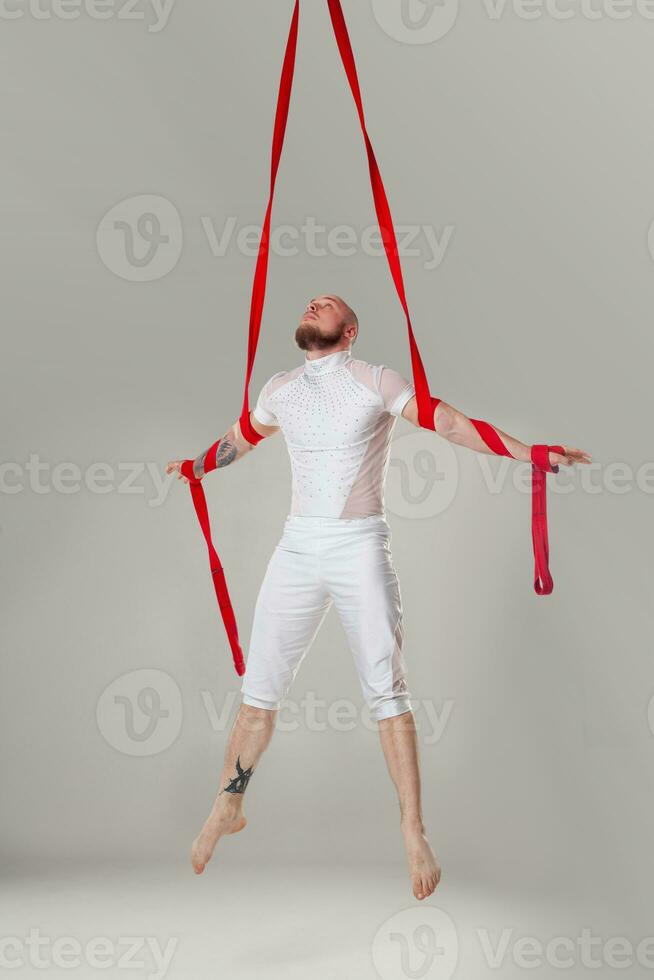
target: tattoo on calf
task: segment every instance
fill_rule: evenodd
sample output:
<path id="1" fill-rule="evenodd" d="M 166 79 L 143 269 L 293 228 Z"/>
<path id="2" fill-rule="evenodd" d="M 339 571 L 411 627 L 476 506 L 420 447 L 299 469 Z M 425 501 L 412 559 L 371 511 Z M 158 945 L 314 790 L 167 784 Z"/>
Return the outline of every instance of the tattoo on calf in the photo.
<path id="1" fill-rule="evenodd" d="M 246 771 L 241 767 L 240 760 L 240 756 L 237 756 L 236 765 L 237 774 L 221 792 L 226 792 L 234 794 L 243 794 L 253 773 L 253 767 L 249 767 Z"/>

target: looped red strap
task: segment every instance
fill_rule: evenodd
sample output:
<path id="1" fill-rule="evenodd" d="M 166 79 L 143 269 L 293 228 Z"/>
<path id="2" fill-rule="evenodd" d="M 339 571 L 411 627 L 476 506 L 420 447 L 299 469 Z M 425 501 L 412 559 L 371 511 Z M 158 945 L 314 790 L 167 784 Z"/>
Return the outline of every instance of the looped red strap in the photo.
<path id="1" fill-rule="evenodd" d="M 340 0 L 327 0 L 332 25 L 340 55 L 357 111 L 366 151 L 374 206 L 390 271 L 406 321 L 420 427 L 435 431 L 435 410 L 441 400 L 430 395 L 427 377 L 411 323 L 398 248 L 390 207 L 367 128 L 356 66 Z M 263 438 L 250 423 L 249 388 L 258 345 L 266 291 L 271 220 L 276 180 L 283 147 L 292 90 L 299 25 L 299 0 L 295 1 L 281 74 L 273 134 L 269 194 L 255 268 L 250 305 L 248 344 L 243 403 L 239 423 L 243 437 L 254 446 Z M 532 533 L 536 566 L 535 591 L 540 595 L 552 592 L 552 581 L 549 573 L 545 491 L 545 475 L 551 468 L 540 447 L 534 447 L 533 464 Z M 230 642 L 237 672 L 243 674 L 243 659 L 234 617 L 219 559 L 212 542 L 206 502 L 200 481 L 194 480 L 191 461 L 185 461 L 196 511 L 207 543 L 216 592 Z M 495 454 L 512 457 L 496 430 L 488 423 L 481 420 L 471 420 L 484 442 Z M 205 473 L 215 466 L 216 442 L 207 455 Z"/>
<path id="2" fill-rule="evenodd" d="M 242 676 L 245 671 L 245 663 L 239 640 L 237 623 L 228 590 L 223 568 L 217 552 L 213 544 L 206 500 L 201 481 L 195 478 L 193 470 L 193 461 L 189 459 L 184 461 L 181 467 L 181 473 L 188 478 L 194 506 L 207 546 L 212 579 L 223 621 L 230 645 L 235 668 L 238 675 Z M 213 456 L 215 469 L 215 450 L 213 446 L 214 451 Z"/>
<path id="3" fill-rule="evenodd" d="M 559 466 L 550 464 L 549 451 L 564 454 L 564 447 L 537 444 L 531 447 L 532 475 L 532 540 L 535 563 L 534 586 L 537 595 L 550 595 L 553 589 L 553 581 L 549 568 L 549 551 L 547 518 L 546 472 L 558 473 Z"/>

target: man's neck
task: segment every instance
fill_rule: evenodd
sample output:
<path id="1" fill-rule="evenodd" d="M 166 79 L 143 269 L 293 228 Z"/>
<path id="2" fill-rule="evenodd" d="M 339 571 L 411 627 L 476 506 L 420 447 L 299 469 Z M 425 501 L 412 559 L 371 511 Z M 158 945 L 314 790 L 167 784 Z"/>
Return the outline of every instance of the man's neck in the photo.
<path id="1" fill-rule="evenodd" d="M 306 360 L 314 360 L 318 358 L 328 356 L 337 352 L 338 351 L 350 351 L 349 345 L 345 346 L 336 347 L 325 350 L 316 350 L 306 351 L 305 354 Z"/>
<path id="2" fill-rule="evenodd" d="M 307 352 L 303 364 L 303 368 L 305 375 L 315 378 L 316 377 L 326 375 L 341 368 L 350 362 L 351 358 L 351 353 L 349 348 L 340 348 L 321 353 L 315 351 Z"/>

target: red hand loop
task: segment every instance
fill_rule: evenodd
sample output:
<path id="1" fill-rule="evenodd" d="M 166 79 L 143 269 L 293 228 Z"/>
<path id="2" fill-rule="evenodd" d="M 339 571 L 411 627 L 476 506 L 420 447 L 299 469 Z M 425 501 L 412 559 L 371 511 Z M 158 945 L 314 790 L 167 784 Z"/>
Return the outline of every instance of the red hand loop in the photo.
<path id="1" fill-rule="evenodd" d="M 534 465 L 547 472 L 559 473 L 559 465 L 550 465 L 549 452 L 555 452 L 561 455 L 565 452 L 564 448 L 560 446 L 552 446 L 536 444 L 531 447 L 531 460 Z"/>
<path id="2" fill-rule="evenodd" d="M 243 655 L 239 640 L 238 629 L 222 565 L 217 552 L 213 544 L 206 500 L 201 481 L 195 479 L 190 486 L 194 507 L 206 542 L 212 578 L 217 599 L 228 638 L 236 671 L 240 676 L 244 674 L 245 668 Z"/>
<path id="3" fill-rule="evenodd" d="M 550 451 L 563 454 L 563 447 L 536 444 L 531 447 L 532 475 L 532 539 L 535 565 L 534 578 L 534 587 L 537 595 L 549 595 L 553 590 L 553 581 L 549 568 L 549 550 L 547 516 L 547 497 L 546 476 L 547 472 L 559 473 L 559 465 L 551 465 L 549 458 Z"/>
<path id="4" fill-rule="evenodd" d="M 211 530 L 206 500 L 201 481 L 195 477 L 193 467 L 193 460 L 188 459 L 183 461 L 179 471 L 188 479 L 195 511 L 206 541 L 212 578 L 217 599 L 230 645 L 234 664 L 237 674 L 243 675 L 245 671 L 245 665 L 238 635 L 238 629 L 221 562 L 212 541 Z M 213 451 L 214 467 L 215 465 L 215 447 L 212 447 Z"/>
<path id="5" fill-rule="evenodd" d="M 183 461 L 180 470 L 181 474 L 186 477 L 191 485 L 198 484 L 202 482 L 195 477 L 194 466 L 194 460 L 188 459 Z"/>

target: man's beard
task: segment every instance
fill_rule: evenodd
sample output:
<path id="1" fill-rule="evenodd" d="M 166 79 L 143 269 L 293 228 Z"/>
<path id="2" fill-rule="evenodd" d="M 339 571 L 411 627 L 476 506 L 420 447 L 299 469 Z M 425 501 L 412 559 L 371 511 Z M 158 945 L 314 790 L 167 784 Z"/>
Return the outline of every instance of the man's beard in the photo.
<path id="1" fill-rule="evenodd" d="M 330 334 L 323 333 L 318 326 L 310 323 L 303 322 L 297 328 L 295 334 L 295 339 L 297 346 L 301 349 L 306 351 L 315 350 L 323 350 L 332 347 L 342 340 L 346 324 L 342 323 Z"/>

